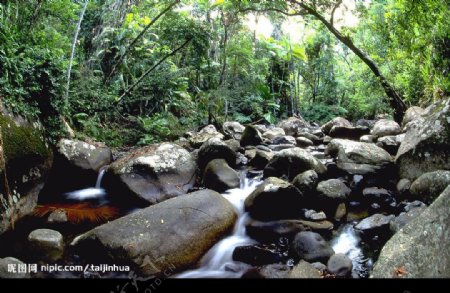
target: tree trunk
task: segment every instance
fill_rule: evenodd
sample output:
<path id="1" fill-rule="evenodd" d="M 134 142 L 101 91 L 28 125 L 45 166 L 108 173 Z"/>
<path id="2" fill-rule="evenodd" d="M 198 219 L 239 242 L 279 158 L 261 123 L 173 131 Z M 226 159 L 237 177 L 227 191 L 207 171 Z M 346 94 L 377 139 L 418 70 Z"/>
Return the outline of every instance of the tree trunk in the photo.
<path id="1" fill-rule="evenodd" d="M 78 36 L 84 16 L 89 0 L 86 0 L 82 8 L 74 35 L 69 62 L 67 73 L 67 80 L 65 96 L 65 102 L 67 103 L 68 101 L 70 85 L 70 81 L 72 65 L 76 47 L 77 39 L 78 41 Z"/>
<path id="2" fill-rule="evenodd" d="M 357 47 L 349 37 L 343 35 L 334 27 L 332 23 L 327 20 L 318 12 L 313 8 L 301 2 L 293 0 L 288 1 L 299 6 L 303 9 L 309 14 L 313 16 L 323 23 L 332 34 L 340 41 L 344 44 L 364 62 L 370 69 L 379 80 L 387 96 L 388 96 L 391 107 L 394 109 L 394 119 L 400 124 L 402 120 L 406 109 L 406 105 L 403 101 L 401 97 L 395 90 L 382 73 L 374 61 L 363 51 Z"/>

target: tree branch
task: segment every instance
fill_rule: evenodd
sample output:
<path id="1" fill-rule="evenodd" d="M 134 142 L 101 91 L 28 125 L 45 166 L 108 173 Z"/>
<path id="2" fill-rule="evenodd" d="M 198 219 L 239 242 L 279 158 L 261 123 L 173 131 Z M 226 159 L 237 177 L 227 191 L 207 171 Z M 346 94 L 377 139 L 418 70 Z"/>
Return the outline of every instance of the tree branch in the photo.
<path id="1" fill-rule="evenodd" d="M 181 2 L 179 1 L 181 0 L 176 0 L 162 11 L 140 32 L 138 36 L 134 38 L 132 42 L 128 45 L 124 52 L 115 63 L 111 71 L 107 77 L 105 81 L 105 84 L 109 81 L 117 69 L 117 68 L 122 62 L 125 56 L 127 55 L 137 42 L 148 30 L 154 23 L 166 13 L 171 10 L 174 6 Z"/>
<path id="2" fill-rule="evenodd" d="M 121 100 L 127 95 L 132 92 L 133 89 L 147 76 L 161 64 L 167 59 L 175 54 L 186 46 L 192 39 L 193 38 L 189 38 L 180 46 L 165 56 L 140 76 L 138 80 L 125 91 L 119 98 L 116 102 L 116 104 L 120 103 Z"/>
<path id="3" fill-rule="evenodd" d="M 343 2 L 342 0 L 338 0 L 338 2 L 336 4 L 333 8 L 331 14 L 330 22 L 332 26 L 333 25 L 334 27 L 334 16 L 336 11 L 342 3 Z"/>

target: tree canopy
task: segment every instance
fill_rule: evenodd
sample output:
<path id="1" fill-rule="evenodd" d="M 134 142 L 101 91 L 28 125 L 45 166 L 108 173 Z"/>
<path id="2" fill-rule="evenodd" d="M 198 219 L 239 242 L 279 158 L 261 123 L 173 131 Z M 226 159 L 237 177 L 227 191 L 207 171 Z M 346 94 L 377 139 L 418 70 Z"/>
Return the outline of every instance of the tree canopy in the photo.
<path id="1" fill-rule="evenodd" d="M 115 146 L 145 144 L 178 137 L 188 130 L 212 123 L 219 125 L 226 120 L 235 120 L 244 123 L 260 122 L 271 123 L 288 116 L 297 115 L 320 123 L 336 116 L 344 116 L 349 119 L 372 118 L 379 114 L 389 114 L 399 120 L 407 107 L 414 105 L 424 106 L 450 94 L 450 29 L 449 4 L 444 0 L 409 1 L 405 0 L 291 0 L 287 1 L 187 0 L 72 0 L 9 1 L 0 0 L 0 96 L 6 108 L 18 114 L 42 119 L 52 138 L 64 135 L 63 120 L 76 130 L 77 135 L 92 137 Z"/>

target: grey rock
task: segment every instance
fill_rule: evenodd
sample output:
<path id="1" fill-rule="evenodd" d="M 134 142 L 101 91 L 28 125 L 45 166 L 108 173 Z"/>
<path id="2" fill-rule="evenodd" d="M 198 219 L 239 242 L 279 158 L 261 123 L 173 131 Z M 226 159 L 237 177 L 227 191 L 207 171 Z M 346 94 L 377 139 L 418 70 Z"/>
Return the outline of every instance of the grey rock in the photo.
<path id="1" fill-rule="evenodd" d="M 393 214 L 388 216 L 380 214 L 375 214 L 365 219 L 364 219 L 358 223 L 355 227 L 357 229 L 363 232 L 363 233 L 368 232 L 374 232 L 380 230 L 387 230 L 389 229 L 389 225 L 390 221 L 394 218 Z"/>
<path id="2" fill-rule="evenodd" d="M 304 148 L 309 147 L 314 145 L 313 141 L 305 137 L 297 137 L 296 139 L 296 143 L 298 147 Z"/>
<path id="3" fill-rule="evenodd" d="M 437 171 L 425 173 L 419 177 L 411 184 L 410 191 L 412 198 L 420 200 L 427 204 L 429 204 L 434 201 L 450 183 L 450 171 L 444 170 L 437 170 Z"/>
<path id="4" fill-rule="evenodd" d="M 237 155 L 235 150 L 227 144 L 219 139 L 213 138 L 204 143 L 200 148 L 198 155 L 198 165 L 201 171 L 203 171 L 207 164 L 211 161 L 215 159 L 224 159 L 227 163 L 227 164 L 231 166 L 235 166 L 236 160 Z"/>
<path id="5" fill-rule="evenodd" d="M 414 278 L 446 278 L 450 277 L 450 249 L 448 249 L 448 243 L 450 243 L 450 223 L 449 219 L 450 193 L 450 187 L 447 187 L 437 199 L 424 211 L 418 217 L 407 224 L 389 240 L 383 248 L 373 270 L 371 277 L 376 278 L 391 278 L 395 277 Z M 400 267 L 405 273 L 400 276 L 397 272 Z"/>
<path id="6" fill-rule="evenodd" d="M 326 167 L 308 151 L 297 147 L 280 151 L 274 155 L 264 170 L 264 176 L 267 177 L 273 176 L 277 177 L 286 176 L 291 180 L 297 175 L 305 171 L 310 170 L 314 170 L 318 174 L 324 174 L 326 171 Z"/>
<path id="7" fill-rule="evenodd" d="M 89 143 L 77 140 L 61 139 L 57 145 L 57 150 L 58 154 L 62 156 L 65 160 L 65 164 L 69 164 L 79 168 L 82 170 L 91 170 L 97 172 L 104 166 L 109 165 L 112 160 L 112 154 L 111 150 L 106 145 L 100 144 Z"/>
<path id="8" fill-rule="evenodd" d="M 196 170 L 197 167 L 190 153 L 177 145 L 170 143 L 162 143 L 137 149 L 127 154 L 111 164 L 106 175 L 104 180 L 106 185 L 112 190 L 120 190 L 122 194 L 130 194 L 137 198 L 144 200 L 150 203 L 154 204 L 179 195 L 184 194 L 194 186 Z"/>
<path id="9" fill-rule="evenodd" d="M 351 274 L 353 267 L 353 266 L 352 262 L 350 258 L 344 254 L 335 254 L 329 258 L 327 265 L 328 271 L 336 276 L 336 277 L 341 278 L 347 277 Z"/>
<path id="10" fill-rule="evenodd" d="M 264 167 L 269 163 L 269 161 L 273 158 L 274 154 L 273 152 L 262 151 L 262 150 L 257 149 L 253 158 L 250 160 L 249 165 L 254 167 L 260 170 L 265 168 Z"/>
<path id="11" fill-rule="evenodd" d="M 249 195 L 245 200 L 245 210 L 249 212 L 250 216 L 255 219 L 266 221 L 293 218 L 297 218 L 302 207 L 303 195 L 295 186 L 283 180 L 273 177 L 268 178 Z"/>
<path id="12" fill-rule="evenodd" d="M 328 243 L 324 239 L 320 234 L 313 232 L 309 231 L 305 231 L 297 234 L 294 239 L 292 246 L 293 249 L 297 254 L 299 258 L 309 262 L 327 262 L 330 257 L 334 254 L 334 251 Z"/>
<path id="13" fill-rule="evenodd" d="M 360 140 L 361 137 L 370 133 L 370 129 L 367 127 L 360 126 L 354 127 L 334 125 L 331 129 L 328 135 L 331 137 L 335 138 L 339 138 L 355 140 Z"/>
<path id="14" fill-rule="evenodd" d="M 301 260 L 291 271 L 288 276 L 288 278 L 303 279 L 316 279 L 321 278 L 320 272 L 313 266 L 309 263 L 305 261 Z"/>
<path id="15" fill-rule="evenodd" d="M 181 271 L 195 265 L 208 250 L 225 235 L 232 230 L 237 217 L 233 206 L 222 196 L 216 192 L 209 190 L 203 190 L 168 200 L 141 210 L 100 226 L 77 237 L 72 244 L 83 254 L 84 251 L 87 261 L 93 261 L 94 256 L 108 256 L 113 261 L 128 264 L 136 274 L 145 276 L 162 275 L 164 271 L 169 270 L 173 272 Z"/>
<path id="16" fill-rule="evenodd" d="M 18 272 L 17 270 L 19 265 L 22 266 L 27 266 L 26 264 L 19 260 L 15 258 L 11 257 L 7 257 L 5 258 L 0 258 L 0 279 L 23 279 L 30 278 L 30 274 L 28 271 L 24 272 Z M 16 270 L 16 272 L 11 272 L 7 269 L 11 264 Z"/>
<path id="17" fill-rule="evenodd" d="M 221 193 L 229 189 L 236 188 L 240 187 L 240 181 L 239 174 L 234 170 L 230 167 L 224 159 L 214 159 L 208 163 L 205 169 L 203 177 L 203 181 L 206 188 L 214 190 Z"/>
<path id="18" fill-rule="evenodd" d="M 31 232 L 28 236 L 28 242 L 33 252 L 37 254 L 42 260 L 49 261 L 56 261 L 62 257 L 64 250 L 63 236 L 60 232 L 48 229 L 38 229 Z"/>
<path id="19" fill-rule="evenodd" d="M 225 134 L 234 139 L 239 140 L 240 140 L 245 128 L 243 125 L 238 122 L 234 121 L 228 121 L 223 124 L 223 130 Z"/>
<path id="20" fill-rule="evenodd" d="M 450 99 L 445 99 L 439 101 L 427 108 L 420 118 L 417 121 L 416 126 L 408 130 L 403 141 L 400 146 L 396 156 L 396 162 L 399 167 L 400 178 L 405 178 L 413 180 L 425 173 L 441 169 L 444 170 L 450 170 Z"/>
<path id="21" fill-rule="evenodd" d="M 334 125 L 335 126 L 348 127 L 352 127 L 352 125 L 347 119 L 340 117 L 336 117 L 321 127 L 321 131 L 326 135 L 329 135 L 330 132 Z"/>
<path id="22" fill-rule="evenodd" d="M 65 210 L 61 209 L 54 210 L 56 211 L 51 212 L 47 219 L 47 222 L 50 223 L 64 223 L 68 222 L 67 212 Z"/>
<path id="23" fill-rule="evenodd" d="M 287 278 L 291 270 L 291 269 L 288 265 L 282 264 L 270 264 L 268 265 L 262 266 L 258 271 L 261 277 L 267 279 L 282 279 Z"/>
<path id="24" fill-rule="evenodd" d="M 281 128 L 277 127 L 273 127 L 262 134 L 262 137 L 267 139 L 271 141 L 273 141 L 275 138 L 284 136 L 286 135 L 285 131 Z"/>
<path id="25" fill-rule="evenodd" d="M 415 106 L 408 108 L 404 115 L 402 123 L 402 127 L 415 120 L 419 119 L 424 112 L 425 111 L 423 108 Z"/>
<path id="26" fill-rule="evenodd" d="M 407 212 L 403 212 L 398 215 L 398 216 L 391 220 L 390 224 L 390 228 L 393 233 L 397 232 L 407 224 L 419 216 L 426 208 L 426 206 L 421 206 L 423 207 L 419 207 L 411 209 Z"/>
<path id="27" fill-rule="evenodd" d="M 193 134 L 189 137 L 189 141 L 191 145 L 195 148 L 197 148 L 210 139 L 213 138 L 223 139 L 224 135 L 218 132 L 214 125 L 209 125 L 207 126 L 206 126 L 198 132 Z"/>
<path id="28" fill-rule="evenodd" d="M 309 127 L 308 123 L 304 120 L 299 118 L 293 117 L 291 117 L 287 119 L 280 122 L 279 121 L 278 127 L 282 128 L 285 132 L 287 136 L 288 135 L 295 136 L 301 129 Z"/>
<path id="29" fill-rule="evenodd" d="M 293 179 L 292 184 L 298 188 L 304 195 L 308 197 L 311 193 L 315 190 L 319 180 L 318 174 L 313 170 L 309 170 L 299 174 Z"/>
<path id="30" fill-rule="evenodd" d="M 372 135 L 379 137 L 387 136 L 396 135 L 401 133 L 401 129 L 400 125 L 396 122 L 392 120 L 385 119 L 381 119 L 376 122 L 372 130 Z"/>
<path id="31" fill-rule="evenodd" d="M 278 136 L 273 139 L 272 143 L 277 145 L 284 144 L 289 144 L 296 145 L 297 143 L 295 138 L 291 136 Z"/>
<path id="32" fill-rule="evenodd" d="M 242 147 L 251 146 L 249 145 L 254 146 L 258 145 L 263 141 L 260 133 L 254 126 L 248 125 L 245 129 L 243 133 L 241 138 L 240 143 Z"/>
<path id="33" fill-rule="evenodd" d="M 360 142 L 371 143 L 375 142 L 377 138 L 375 136 L 371 135 L 364 135 L 360 137 Z"/>
<path id="34" fill-rule="evenodd" d="M 396 186 L 397 192 L 403 197 L 409 193 L 409 190 L 412 183 L 411 182 L 409 179 L 404 178 L 399 180 Z"/>

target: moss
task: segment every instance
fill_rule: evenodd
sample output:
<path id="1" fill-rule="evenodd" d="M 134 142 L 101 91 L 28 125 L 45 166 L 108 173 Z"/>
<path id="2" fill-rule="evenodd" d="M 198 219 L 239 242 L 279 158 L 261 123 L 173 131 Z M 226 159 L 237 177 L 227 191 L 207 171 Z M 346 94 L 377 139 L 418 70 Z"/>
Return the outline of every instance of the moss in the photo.
<path id="1" fill-rule="evenodd" d="M 30 126 L 17 126 L 12 119 L 3 115 L 0 115 L 0 127 L 3 137 L 3 146 L 6 163 L 7 162 L 14 159 L 31 155 L 37 155 L 45 158 L 51 154 L 51 150 L 46 145 L 39 130 L 37 130 Z"/>

